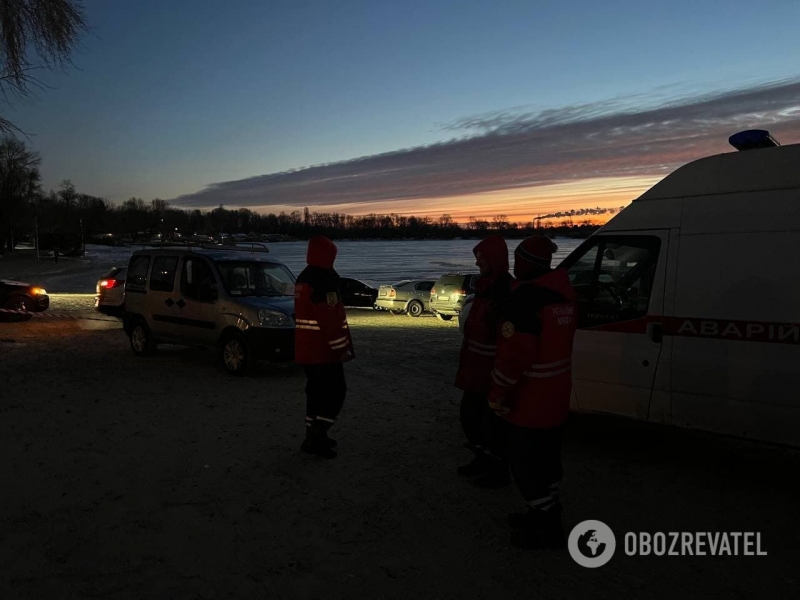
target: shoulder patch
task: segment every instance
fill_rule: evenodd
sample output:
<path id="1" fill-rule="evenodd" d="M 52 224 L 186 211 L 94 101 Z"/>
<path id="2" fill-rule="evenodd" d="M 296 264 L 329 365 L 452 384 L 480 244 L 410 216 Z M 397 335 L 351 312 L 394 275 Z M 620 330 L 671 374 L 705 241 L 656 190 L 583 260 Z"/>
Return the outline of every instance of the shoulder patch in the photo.
<path id="1" fill-rule="evenodd" d="M 328 305 L 333 306 L 335 306 L 338 302 L 338 296 L 337 292 L 329 292 L 326 296 Z"/>
<path id="2" fill-rule="evenodd" d="M 515 334 L 515 329 L 513 323 L 507 320 L 502 326 L 501 331 L 503 337 L 508 338 Z"/>

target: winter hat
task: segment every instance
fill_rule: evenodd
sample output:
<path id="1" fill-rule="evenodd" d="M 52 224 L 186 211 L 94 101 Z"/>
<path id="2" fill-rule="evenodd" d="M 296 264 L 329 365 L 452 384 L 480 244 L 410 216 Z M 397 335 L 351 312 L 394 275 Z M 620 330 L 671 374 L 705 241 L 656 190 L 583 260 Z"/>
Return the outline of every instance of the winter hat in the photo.
<path id="1" fill-rule="evenodd" d="M 557 245 L 545 236 L 536 235 L 527 238 L 520 243 L 515 250 L 515 259 L 514 272 L 517 277 L 524 277 L 525 275 L 546 269 L 550 269 L 553 253 L 558 249 Z"/>

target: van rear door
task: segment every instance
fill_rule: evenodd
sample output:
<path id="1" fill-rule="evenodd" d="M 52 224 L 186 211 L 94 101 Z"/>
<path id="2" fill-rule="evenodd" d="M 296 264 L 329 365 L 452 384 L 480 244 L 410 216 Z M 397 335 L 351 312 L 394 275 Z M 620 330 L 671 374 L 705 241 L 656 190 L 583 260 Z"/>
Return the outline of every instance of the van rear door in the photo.
<path id="1" fill-rule="evenodd" d="M 643 419 L 647 419 L 655 376 L 662 350 L 662 329 L 669 230 L 649 230 L 640 232 L 610 233 L 593 236 L 571 254 L 560 266 L 566 268 L 578 296 L 578 327 L 573 354 L 573 384 L 579 410 L 607 412 Z"/>

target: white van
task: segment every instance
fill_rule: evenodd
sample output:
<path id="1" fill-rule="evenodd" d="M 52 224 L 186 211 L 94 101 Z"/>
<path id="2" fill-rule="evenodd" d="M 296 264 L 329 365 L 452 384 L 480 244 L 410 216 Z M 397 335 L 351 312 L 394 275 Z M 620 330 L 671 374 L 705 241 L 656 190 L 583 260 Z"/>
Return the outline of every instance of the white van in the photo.
<path id="1" fill-rule="evenodd" d="M 640 196 L 573 252 L 559 265 L 566 268 L 579 296 L 579 320 L 573 359 L 573 410 L 602 412 L 791 445 L 800 445 L 800 279 L 796 278 L 800 256 L 800 144 L 743 150 L 706 158 L 684 165 Z M 765 132 L 745 132 L 751 136 Z"/>

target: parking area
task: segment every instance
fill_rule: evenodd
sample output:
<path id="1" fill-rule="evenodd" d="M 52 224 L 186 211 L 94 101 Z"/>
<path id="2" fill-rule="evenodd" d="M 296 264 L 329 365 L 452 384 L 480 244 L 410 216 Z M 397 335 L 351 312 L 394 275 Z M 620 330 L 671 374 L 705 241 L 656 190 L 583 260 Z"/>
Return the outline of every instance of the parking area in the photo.
<path id="1" fill-rule="evenodd" d="M 293 365 L 259 365 L 250 377 L 228 377 L 208 351 L 162 346 L 155 357 L 135 358 L 117 321 L 87 310 L 85 298 L 55 298 L 51 314 L 23 323 L 0 323 L 0 439 L 3 491 L 0 495 L 0 598 L 406 598 L 727 597 L 787 597 L 797 593 L 800 519 L 797 479 L 800 457 L 796 451 L 611 418 L 579 416 L 571 420 L 565 445 L 564 515 L 567 528 L 589 518 L 604 521 L 617 534 L 617 553 L 608 565 L 594 570 L 578 566 L 566 552 L 524 552 L 509 546 L 505 514 L 521 507 L 516 489 L 478 490 L 455 475 L 455 467 L 468 459 L 458 421 L 459 392 L 452 386 L 460 340 L 456 322 L 352 310 L 350 317 L 357 359 L 345 366 L 350 390 L 341 418 L 331 434 L 340 442 L 339 459 L 326 461 L 301 455 L 304 403 L 302 370 Z M 628 557 L 622 550 L 625 531 L 757 531 L 767 557 Z"/>

